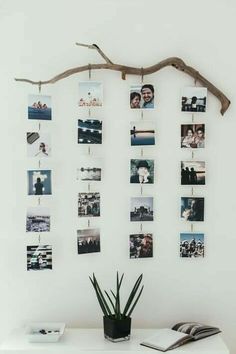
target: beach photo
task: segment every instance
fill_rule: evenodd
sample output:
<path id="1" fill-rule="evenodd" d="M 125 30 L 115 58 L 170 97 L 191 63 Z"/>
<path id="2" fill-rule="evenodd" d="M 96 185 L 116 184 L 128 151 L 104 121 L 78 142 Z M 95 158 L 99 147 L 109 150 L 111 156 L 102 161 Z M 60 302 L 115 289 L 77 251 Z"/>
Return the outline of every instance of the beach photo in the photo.
<path id="1" fill-rule="evenodd" d="M 206 108 L 207 88 L 201 87 L 185 87 L 182 92 L 182 104 L 181 108 L 182 112 L 206 112 Z"/>
<path id="2" fill-rule="evenodd" d="M 203 161 L 181 161 L 181 185 L 205 185 L 205 162 Z"/>
<path id="3" fill-rule="evenodd" d="M 39 207 L 30 207 L 27 209 L 26 224 L 26 232 L 49 232 L 50 230 L 50 213 L 49 208 L 42 207 L 38 206 Z"/>
<path id="4" fill-rule="evenodd" d="M 50 195 L 52 194 L 51 181 L 51 170 L 29 170 L 28 172 L 27 170 L 28 180 L 28 195 Z"/>
<path id="5" fill-rule="evenodd" d="M 130 251 L 130 258 L 149 258 L 153 257 L 153 235 L 150 233 L 143 233 L 139 234 L 131 234 L 130 237 L 129 247 Z"/>
<path id="6" fill-rule="evenodd" d="M 51 270 L 52 268 L 52 246 L 48 245 L 35 245 L 31 246 L 27 246 L 27 271 L 44 270 Z"/>
<path id="7" fill-rule="evenodd" d="M 79 99 L 78 103 L 79 107 L 101 107 L 103 104 L 103 90 L 102 83 L 100 82 L 90 81 L 86 81 L 84 82 L 79 82 Z"/>
<path id="8" fill-rule="evenodd" d="M 204 148 L 205 146 L 205 124 L 182 124 L 181 127 L 181 148 Z"/>
<path id="9" fill-rule="evenodd" d="M 150 184 L 154 183 L 154 160 L 140 159 L 131 159 L 130 162 L 130 183 Z"/>
<path id="10" fill-rule="evenodd" d="M 181 218 L 185 220 L 186 221 L 204 221 L 204 198 L 202 197 L 182 197 L 181 200 Z"/>
<path id="11" fill-rule="evenodd" d="M 138 84 L 136 85 L 131 85 L 130 88 L 130 108 L 133 109 L 153 109 L 154 107 L 154 97 L 155 99 L 154 92 L 155 94 L 154 86 L 151 84 Z"/>
<path id="12" fill-rule="evenodd" d="M 102 159 L 91 158 L 85 157 L 87 158 L 81 158 L 80 161 L 79 166 L 81 166 L 77 168 L 77 180 L 82 181 L 88 181 L 88 182 L 92 181 L 97 182 L 97 181 L 101 181 L 102 175 Z"/>
<path id="13" fill-rule="evenodd" d="M 136 221 L 140 222 L 147 221 L 153 221 L 153 197 L 132 197 L 131 200 L 130 220 L 131 221 Z"/>
<path id="14" fill-rule="evenodd" d="M 46 157 L 46 158 L 51 156 L 51 142 L 50 135 L 46 133 L 36 132 L 28 132 L 26 133 L 27 147 L 27 156 L 30 157 L 34 157 L 41 158 Z"/>
<path id="15" fill-rule="evenodd" d="M 91 253 L 100 252 L 100 230 L 98 229 L 83 229 L 81 230 L 77 230 L 77 246 L 78 254 L 84 254 Z"/>
<path id="16" fill-rule="evenodd" d="M 83 120 L 79 119 L 78 122 L 78 144 L 102 144 L 102 121 L 94 119 L 89 119 Z"/>
<path id="17" fill-rule="evenodd" d="M 99 217 L 100 215 L 100 193 L 79 193 L 78 196 L 78 216 L 81 217 Z"/>
<path id="18" fill-rule="evenodd" d="M 145 121 L 140 122 L 136 121 L 137 122 L 131 122 L 130 128 L 131 146 L 140 146 L 151 145 L 155 145 L 155 136 L 154 123 L 152 122 L 143 122 Z"/>
<path id="19" fill-rule="evenodd" d="M 202 233 L 180 233 L 180 257 L 191 258 L 204 257 L 204 234 Z"/>
<path id="20" fill-rule="evenodd" d="M 51 98 L 51 96 L 39 95 L 32 95 L 32 94 L 28 96 L 28 119 L 39 120 L 51 120 L 52 118 Z"/>

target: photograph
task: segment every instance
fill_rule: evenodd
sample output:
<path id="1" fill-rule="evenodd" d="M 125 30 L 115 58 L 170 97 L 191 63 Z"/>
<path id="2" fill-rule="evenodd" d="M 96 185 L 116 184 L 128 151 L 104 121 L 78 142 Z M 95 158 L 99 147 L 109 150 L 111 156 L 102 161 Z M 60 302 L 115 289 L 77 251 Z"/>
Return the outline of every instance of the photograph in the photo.
<path id="1" fill-rule="evenodd" d="M 100 252 L 100 230 L 98 229 L 84 229 L 80 230 L 77 230 L 77 240 L 78 254 L 82 254 Z"/>
<path id="2" fill-rule="evenodd" d="M 145 233 L 147 234 L 141 233 L 143 234 L 131 234 L 130 237 L 130 258 L 148 258 L 153 257 L 153 235 L 150 233 Z"/>
<path id="3" fill-rule="evenodd" d="M 133 197 L 132 196 L 131 201 L 130 221 L 136 221 L 140 222 L 147 221 L 153 221 L 153 197 Z"/>
<path id="4" fill-rule="evenodd" d="M 181 161 L 181 185 L 205 185 L 205 162 L 203 161 Z"/>
<path id="5" fill-rule="evenodd" d="M 205 124 L 185 124 L 181 125 L 181 148 L 204 148 L 205 146 Z"/>
<path id="6" fill-rule="evenodd" d="M 51 96 L 39 95 L 29 95 L 28 98 L 28 119 L 39 120 L 51 120 L 52 118 L 51 98 Z"/>
<path id="7" fill-rule="evenodd" d="M 130 183 L 150 184 L 154 183 L 154 160 L 148 160 L 144 159 L 140 160 L 141 159 L 131 159 L 130 162 Z"/>
<path id="8" fill-rule="evenodd" d="M 28 271 L 35 270 L 47 270 L 52 269 L 52 246 L 46 245 L 35 245 L 33 246 L 27 246 L 27 269 Z"/>
<path id="9" fill-rule="evenodd" d="M 27 170 L 28 178 L 28 195 L 50 195 L 52 194 L 51 181 L 51 170 L 29 170 L 28 172 Z"/>
<path id="10" fill-rule="evenodd" d="M 191 258 L 200 257 L 204 257 L 204 234 L 202 233 L 180 233 L 180 257 L 187 257 Z"/>
<path id="11" fill-rule="evenodd" d="M 49 232 L 50 230 L 50 212 L 49 208 L 41 207 L 37 206 L 39 207 L 30 207 L 27 209 L 26 224 L 26 232 Z"/>
<path id="12" fill-rule="evenodd" d="M 181 197 L 181 218 L 187 221 L 204 221 L 204 198 L 202 197 Z"/>
<path id="13" fill-rule="evenodd" d="M 102 144 L 102 121 L 94 119 L 89 119 L 83 120 L 79 119 L 78 122 L 78 143 L 81 144 Z"/>
<path id="14" fill-rule="evenodd" d="M 185 87 L 182 91 L 182 109 L 181 107 L 182 112 L 206 112 L 206 108 L 207 88 L 201 87 Z"/>
<path id="15" fill-rule="evenodd" d="M 26 133 L 27 145 L 27 156 L 30 157 L 35 157 L 39 158 L 44 157 L 50 157 L 51 155 L 51 142 L 50 135 L 48 134 L 43 133 L 39 132 L 28 132 Z"/>
<path id="16" fill-rule="evenodd" d="M 155 136 L 154 123 L 152 122 L 137 121 L 135 122 L 131 122 L 130 130 L 131 142 L 131 146 L 138 146 L 151 145 L 155 145 Z"/>
<path id="17" fill-rule="evenodd" d="M 100 82 L 90 81 L 86 81 L 84 82 L 79 82 L 79 101 L 78 103 L 79 107 L 101 107 L 103 104 L 103 90 L 102 83 Z"/>
<path id="18" fill-rule="evenodd" d="M 153 109 L 154 107 L 154 86 L 151 84 L 138 84 L 136 85 L 131 85 L 130 88 L 130 108 L 133 109 Z"/>
<path id="19" fill-rule="evenodd" d="M 100 215 L 100 193 L 79 193 L 78 196 L 78 216 L 81 217 L 99 217 Z"/>
<path id="20" fill-rule="evenodd" d="M 77 170 L 77 180 L 82 181 L 89 181 L 87 182 L 94 181 L 101 181 L 102 177 L 102 159 L 96 158 L 87 158 L 89 157 L 83 158 L 84 157 L 80 158 L 79 166 L 80 166 Z"/>

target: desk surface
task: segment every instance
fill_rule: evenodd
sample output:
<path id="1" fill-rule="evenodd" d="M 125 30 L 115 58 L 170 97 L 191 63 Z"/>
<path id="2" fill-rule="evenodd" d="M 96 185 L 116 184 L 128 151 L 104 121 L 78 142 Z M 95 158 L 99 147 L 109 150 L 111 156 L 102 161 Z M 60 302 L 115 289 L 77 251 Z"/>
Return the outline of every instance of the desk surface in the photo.
<path id="1" fill-rule="evenodd" d="M 13 331 L 0 347 L 0 354 L 23 354 L 48 353 L 67 354 L 72 353 L 83 354 L 81 353 L 90 354 L 100 353 L 103 352 L 109 354 L 122 354 L 129 353 L 133 354 L 162 353 L 159 351 L 155 351 L 149 348 L 141 346 L 139 343 L 151 335 L 155 334 L 155 329 L 133 329 L 131 333 L 131 340 L 117 343 L 112 343 L 104 338 L 102 329 L 66 329 L 64 334 L 58 343 L 29 343 L 25 334 L 25 329 L 19 329 Z M 220 334 L 218 334 L 198 341 L 188 343 L 169 352 L 172 354 L 191 354 L 189 353 L 198 354 L 198 353 L 205 354 L 230 354 Z"/>

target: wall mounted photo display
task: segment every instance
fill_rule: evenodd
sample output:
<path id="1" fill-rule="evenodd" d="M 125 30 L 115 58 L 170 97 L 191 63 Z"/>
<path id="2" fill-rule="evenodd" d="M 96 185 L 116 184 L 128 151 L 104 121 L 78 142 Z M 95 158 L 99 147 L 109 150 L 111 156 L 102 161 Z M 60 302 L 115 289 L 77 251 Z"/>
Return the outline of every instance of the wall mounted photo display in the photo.
<path id="1" fill-rule="evenodd" d="M 149 258 L 153 257 L 153 235 L 150 233 L 142 233 L 138 234 L 131 234 L 130 237 L 130 258 Z"/>
<path id="2" fill-rule="evenodd" d="M 181 197 L 181 218 L 185 220 L 186 221 L 204 221 L 204 198 L 202 197 Z"/>
<path id="3" fill-rule="evenodd" d="M 27 209 L 26 224 L 26 232 L 49 232 L 50 230 L 50 212 L 49 208 L 39 206 L 37 207 L 30 207 Z"/>
<path id="4" fill-rule="evenodd" d="M 180 257 L 191 258 L 205 257 L 204 256 L 204 251 L 205 247 L 204 242 L 204 234 L 202 233 L 180 233 Z"/>
<path id="5" fill-rule="evenodd" d="M 27 147 L 27 156 L 30 157 L 42 158 L 45 157 L 51 157 L 51 139 L 49 134 L 48 133 L 34 132 L 28 132 L 26 133 Z"/>
<path id="6" fill-rule="evenodd" d="M 130 221 L 144 222 L 145 221 L 153 221 L 153 197 L 131 197 L 131 204 L 130 217 Z"/>
<path id="7" fill-rule="evenodd" d="M 102 161 L 101 159 L 87 158 L 85 159 L 80 159 L 79 168 L 77 168 L 77 180 L 81 181 L 90 182 L 96 182 L 101 181 L 102 177 Z"/>
<path id="8" fill-rule="evenodd" d="M 79 119 L 78 122 L 78 144 L 102 144 L 102 121 L 94 119 L 89 118 L 84 120 Z"/>
<path id="9" fill-rule="evenodd" d="M 181 127 L 181 148 L 204 148 L 205 146 L 205 124 L 182 124 Z"/>
<path id="10" fill-rule="evenodd" d="M 206 173 L 205 166 L 205 161 L 181 161 L 181 185 L 205 185 L 205 171 Z"/>
<path id="11" fill-rule="evenodd" d="M 43 170 L 40 169 L 36 170 L 31 170 L 27 171 L 28 177 L 28 195 L 50 195 L 52 194 L 51 181 L 51 170 Z"/>
<path id="12" fill-rule="evenodd" d="M 100 231 L 97 227 L 96 229 L 87 229 L 77 230 L 77 246 L 78 254 L 84 254 L 91 253 L 100 252 Z"/>
<path id="13" fill-rule="evenodd" d="M 140 159 L 131 159 L 130 162 L 130 183 L 153 184 L 154 182 L 154 160 Z"/>
<path id="14" fill-rule="evenodd" d="M 103 104 L 103 87 L 101 82 L 91 81 L 82 81 L 84 82 L 79 82 L 79 98 L 78 103 L 79 107 L 101 107 Z"/>
<path id="15" fill-rule="evenodd" d="M 39 245 L 27 246 L 27 269 L 28 271 L 47 270 L 52 270 L 52 246 L 48 245 L 43 245 Z"/>
<path id="16" fill-rule="evenodd" d="M 32 95 L 32 94 L 28 96 L 28 119 L 39 120 L 52 120 L 52 111 L 51 100 L 51 96 L 41 95 Z"/>
<path id="17" fill-rule="evenodd" d="M 81 217 L 99 217 L 100 215 L 100 193 L 96 192 L 97 193 L 92 193 L 88 192 L 90 193 L 78 193 L 78 216 Z"/>
<path id="18" fill-rule="evenodd" d="M 155 137 L 154 122 L 142 121 L 134 121 L 136 122 L 131 122 L 130 128 L 131 146 L 138 146 L 155 145 Z"/>
<path id="19" fill-rule="evenodd" d="M 184 87 L 182 91 L 182 103 L 181 110 L 184 112 L 206 112 L 206 108 L 207 88 L 203 87 Z"/>
<path id="20" fill-rule="evenodd" d="M 155 105 L 154 98 L 155 98 L 155 94 L 154 85 L 150 84 L 139 84 L 135 85 L 131 85 L 130 88 L 130 108 L 133 109 L 153 109 Z"/>

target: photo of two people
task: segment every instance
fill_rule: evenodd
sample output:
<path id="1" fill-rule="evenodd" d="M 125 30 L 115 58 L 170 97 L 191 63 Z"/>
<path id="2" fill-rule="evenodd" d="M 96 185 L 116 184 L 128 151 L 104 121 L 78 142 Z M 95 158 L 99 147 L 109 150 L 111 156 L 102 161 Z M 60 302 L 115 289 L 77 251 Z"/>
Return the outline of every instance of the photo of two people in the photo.
<path id="1" fill-rule="evenodd" d="M 182 112 L 205 112 L 206 110 L 206 106 L 207 88 L 201 87 L 186 87 L 183 89 L 182 96 L 182 109 L 181 107 Z"/>
<path id="2" fill-rule="evenodd" d="M 154 107 L 154 86 L 151 84 L 141 84 L 143 85 L 137 84 L 139 85 L 131 85 L 130 90 L 130 108 L 133 109 L 153 109 Z"/>

